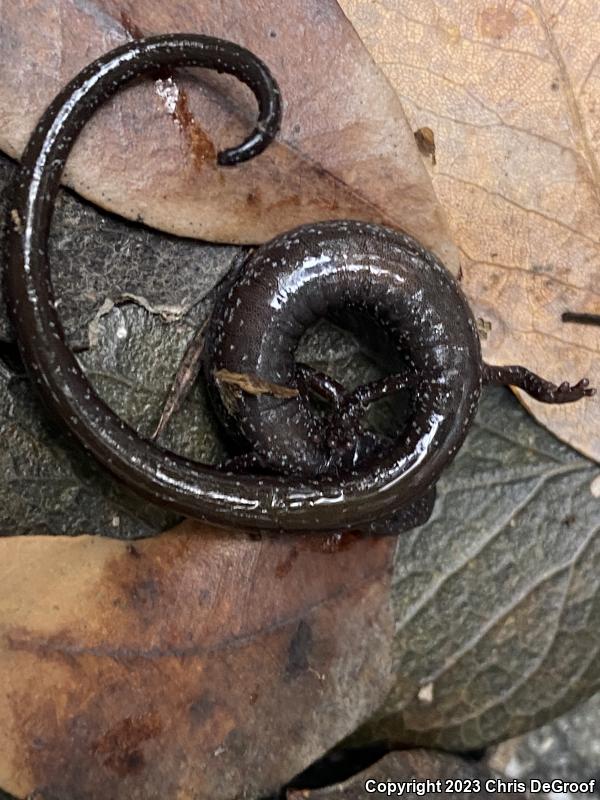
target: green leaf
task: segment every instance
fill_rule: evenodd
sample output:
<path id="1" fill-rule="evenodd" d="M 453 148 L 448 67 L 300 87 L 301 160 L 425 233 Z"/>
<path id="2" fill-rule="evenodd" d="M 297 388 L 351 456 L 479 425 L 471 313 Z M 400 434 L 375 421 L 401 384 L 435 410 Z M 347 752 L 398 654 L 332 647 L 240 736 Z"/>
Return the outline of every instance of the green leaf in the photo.
<path id="1" fill-rule="evenodd" d="M 52 419 L 32 391 L 28 380 L 2 367 L 0 377 L 0 535 L 44 533 L 63 534 L 97 533 L 122 538 L 148 536 L 173 526 L 179 517 L 149 504 L 121 486 L 98 466 Z M 182 353 L 194 329 L 184 322 L 166 325 L 156 316 L 133 304 L 115 309 L 99 322 L 98 345 L 80 356 L 80 360 L 96 389 L 115 411 L 147 436 L 156 426 L 164 398 Z M 160 442 L 193 458 L 209 462 L 221 458 L 224 451 L 202 385 L 199 381 Z"/>
<path id="2" fill-rule="evenodd" d="M 542 724 L 594 692 L 600 685 L 600 503 L 591 490 L 600 470 L 536 424 L 504 389 L 485 391 L 476 423 L 459 455 L 440 481 L 436 506 L 429 523 L 398 538 L 392 599 L 396 628 L 394 647 L 395 686 L 375 719 L 361 730 L 358 739 L 390 738 L 403 743 L 422 744 L 456 750 L 473 750 Z"/>

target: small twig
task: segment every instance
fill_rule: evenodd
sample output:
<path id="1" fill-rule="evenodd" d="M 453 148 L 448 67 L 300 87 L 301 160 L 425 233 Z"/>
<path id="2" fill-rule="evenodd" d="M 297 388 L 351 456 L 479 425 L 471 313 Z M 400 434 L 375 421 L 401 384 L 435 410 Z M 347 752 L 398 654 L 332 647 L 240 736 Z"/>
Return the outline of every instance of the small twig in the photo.
<path id="1" fill-rule="evenodd" d="M 172 416 L 177 412 L 188 395 L 200 371 L 204 344 L 204 333 L 208 320 L 206 320 L 197 330 L 188 344 L 166 398 L 161 416 L 154 432 L 151 437 L 152 442 L 156 440 L 166 428 Z"/>
<path id="2" fill-rule="evenodd" d="M 214 376 L 217 381 L 237 387 L 248 394 L 258 396 L 266 394 L 281 398 L 291 398 L 299 395 L 299 390 L 295 388 L 280 385 L 262 379 L 255 375 L 243 373 L 233 372 L 225 369 L 215 371 Z"/>
<path id="3" fill-rule="evenodd" d="M 600 314 L 585 313 L 571 312 L 567 311 L 562 314 L 562 321 L 566 323 L 577 323 L 587 325 L 600 325 Z"/>

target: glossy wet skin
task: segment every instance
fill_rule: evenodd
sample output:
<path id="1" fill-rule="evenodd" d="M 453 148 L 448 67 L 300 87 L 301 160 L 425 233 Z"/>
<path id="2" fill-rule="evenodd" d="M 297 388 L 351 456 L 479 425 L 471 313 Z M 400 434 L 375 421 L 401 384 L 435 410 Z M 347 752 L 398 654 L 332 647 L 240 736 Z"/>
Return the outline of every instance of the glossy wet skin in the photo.
<path id="1" fill-rule="evenodd" d="M 353 221 L 337 221 L 302 226 L 270 241 L 251 256 L 217 300 L 207 337 L 206 377 L 223 401 L 222 417 L 228 426 L 236 428 L 269 468 L 304 475 L 334 475 L 363 467 L 370 475 L 378 469 L 410 472 L 409 461 L 419 462 L 425 480 L 419 487 L 431 486 L 460 443 L 476 408 L 481 386 L 479 341 L 474 320 L 460 288 L 438 260 L 409 237 L 384 227 Z M 316 416 L 310 402 L 310 374 L 299 380 L 295 352 L 303 333 L 322 317 L 342 323 L 370 346 L 400 388 L 404 382 L 411 399 L 409 418 L 400 440 L 392 444 L 390 460 L 385 447 L 369 448 L 369 435 L 360 428 L 360 404 L 352 403 L 352 394 L 333 399 L 334 411 L 323 419 Z M 273 384 L 300 387 L 300 396 L 286 399 L 265 395 L 253 396 L 214 381 L 214 372 L 224 370 L 235 373 L 249 373 Z M 367 459 L 369 449 L 380 450 Z"/>
<path id="2" fill-rule="evenodd" d="M 553 387 L 520 367 L 490 368 L 481 364 L 478 339 L 471 312 L 455 281 L 429 253 L 407 237 L 385 229 L 342 221 L 298 229 L 256 250 L 217 309 L 210 330 L 205 369 L 209 380 L 232 352 L 245 371 L 297 386 L 298 374 L 293 362 L 293 347 L 305 328 L 323 314 L 341 315 L 378 339 L 398 375 L 390 377 L 387 389 L 409 381 L 414 405 L 404 436 L 378 455 L 369 452 L 368 435 L 354 450 L 349 438 L 357 434 L 358 416 L 349 403 L 338 414 L 334 447 L 308 414 L 305 396 L 283 402 L 264 396 L 258 405 L 252 397 L 244 397 L 233 421 L 272 469 L 285 469 L 282 474 L 239 474 L 190 461 L 143 439 L 104 404 L 94 391 L 65 342 L 52 291 L 47 252 L 48 231 L 62 170 L 76 136 L 100 103 L 133 78 L 169 67 L 202 66 L 233 74 L 252 88 L 259 105 L 259 121 L 244 144 L 218 154 L 219 164 L 232 165 L 259 155 L 275 136 L 280 120 L 279 90 L 266 67 L 250 53 L 228 42 L 201 36 L 175 34 L 129 43 L 91 64 L 62 91 L 42 117 L 26 149 L 11 215 L 7 294 L 23 360 L 46 403 L 99 462 L 139 493 L 184 515 L 230 526 L 272 529 L 337 530 L 350 527 L 399 529 L 423 520 L 431 509 L 431 488 L 460 445 L 475 412 L 483 376 L 491 382 L 528 382 L 539 398 L 561 403 L 588 394 L 587 385 Z M 272 414 L 272 427 L 261 431 L 262 445 L 251 429 Z M 342 469 L 331 460 L 342 453 Z M 239 325 L 242 308 L 245 330 Z"/>

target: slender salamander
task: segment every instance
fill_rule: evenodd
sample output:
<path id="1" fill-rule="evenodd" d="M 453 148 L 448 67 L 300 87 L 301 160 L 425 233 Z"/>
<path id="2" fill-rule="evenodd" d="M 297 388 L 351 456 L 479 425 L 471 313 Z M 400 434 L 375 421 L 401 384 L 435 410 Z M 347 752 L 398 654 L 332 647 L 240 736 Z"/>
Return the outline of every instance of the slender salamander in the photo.
<path id="1" fill-rule="evenodd" d="M 54 300 L 48 260 L 48 232 L 62 171 L 76 136 L 100 104 L 131 79 L 182 66 L 197 66 L 232 74 L 251 88 L 259 107 L 257 127 L 241 145 L 219 152 L 218 163 L 226 167 L 253 158 L 267 147 L 278 131 L 281 113 L 279 88 L 264 64 L 250 52 L 229 42 L 201 35 L 170 34 L 127 43 L 90 64 L 63 89 L 43 115 L 24 152 L 12 213 L 7 276 L 8 303 L 23 360 L 46 403 L 101 464 L 143 496 L 185 515 L 223 525 L 262 529 L 337 530 L 351 527 L 395 532 L 428 518 L 436 480 L 461 445 L 477 409 L 482 383 L 514 384 L 544 402 L 569 402 L 592 393 L 587 381 L 556 386 L 519 367 L 491 367 L 482 362 L 475 319 L 458 284 L 437 258 L 408 236 L 381 226 L 345 220 L 306 225 L 286 233 L 257 249 L 226 283 L 207 330 L 204 370 L 222 419 L 250 443 L 249 471 L 199 464 L 142 438 L 99 398 L 67 345 Z M 351 328 L 367 341 L 389 367 L 389 377 L 348 392 L 326 376 L 295 363 L 294 351 L 306 328 L 324 316 Z M 368 403 L 399 390 L 409 394 L 409 409 L 402 435 L 392 442 L 362 429 L 358 421 Z M 298 389 L 295 396 L 285 397 L 234 391 L 214 376 L 223 370 L 254 375 L 269 382 Z M 316 395 L 332 407 L 326 419 L 313 413 L 310 397 Z"/>

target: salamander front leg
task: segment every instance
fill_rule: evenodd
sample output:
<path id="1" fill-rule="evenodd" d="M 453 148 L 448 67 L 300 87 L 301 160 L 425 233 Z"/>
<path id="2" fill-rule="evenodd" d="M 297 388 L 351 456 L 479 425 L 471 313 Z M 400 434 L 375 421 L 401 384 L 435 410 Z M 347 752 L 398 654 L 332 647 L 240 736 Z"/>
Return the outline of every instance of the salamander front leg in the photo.
<path id="1" fill-rule="evenodd" d="M 313 394 L 330 403 L 335 407 L 339 407 L 346 395 L 346 391 L 343 385 L 325 373 L 316 370 L 310 366 L 301 362 L 297 362 L 296 367 L 296 380 L 299 391 L 304 395 Z"/>
<path id="2" fill-rule="evenodd" d="M 596 394 L 596 389 L 589 387 L 589 381 L 586 377 L 572 386 L 567 381 L 557 385 L 543 379 L 529 370 L 521 366 L 494 366 L 483 363 L 482 372 L 483 383 L 495 385 L 506 385 L 515 386 L 522 389 L 535 399 L 541 402 L 557 404 L 574 402 L 584 397 L 589 397 Z"/>

